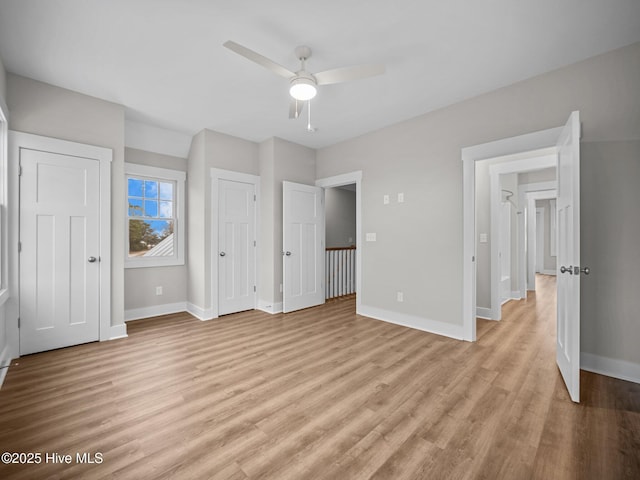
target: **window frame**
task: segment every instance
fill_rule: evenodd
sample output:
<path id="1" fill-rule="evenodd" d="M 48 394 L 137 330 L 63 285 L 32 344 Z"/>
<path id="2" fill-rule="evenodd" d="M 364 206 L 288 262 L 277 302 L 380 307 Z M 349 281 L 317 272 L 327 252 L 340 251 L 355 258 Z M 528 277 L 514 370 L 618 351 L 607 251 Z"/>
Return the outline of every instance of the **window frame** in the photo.
<path id="1" fill-rule="evenodd" d="M 125 268 L 140 268 L 166 266 L 179 266 L 185 264 L 185 247 L 186 243 L 185 232 L 185 190 L 186 172 L 177 170 L 130 163 L 125 163 L 125 264 Z M 132 217 L 129 216 L 128 187 L 128 178 L 159 181 L 170 181 L 175 183 L 174 200 L 174 252 L 172 256 L 134 257 L 129 257 L 129 222 Z"/>

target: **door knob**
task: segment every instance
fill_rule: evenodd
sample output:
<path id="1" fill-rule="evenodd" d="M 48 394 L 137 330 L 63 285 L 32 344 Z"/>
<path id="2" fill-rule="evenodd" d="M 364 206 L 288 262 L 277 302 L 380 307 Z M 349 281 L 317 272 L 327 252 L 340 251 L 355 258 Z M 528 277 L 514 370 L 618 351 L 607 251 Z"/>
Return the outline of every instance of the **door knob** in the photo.
<path id="1" fill-rule="evenodd" d="M 291 252 L 289 251 L 288 251 L 284 254 L 287 256 L 291 256 Z"/>
<path id="2" fill-rule="evenodd" d="M 219 253 L 220 257 L 223 257 L 227 254 L 223 251 Z"/>
<path id="3" fill-rule="evenodd" d="M 97 258 L 93 256 L 91 256 L 88 258 L 88 262 L 91 263 L 92 263 L 96 262 Z"/>
<path id="4" fill-rule="evenodd" d="M 562 273 L 566 273 L 573 274 L 573 267 L 571 266 L 567 267 L 563 266 L 560 267 L 560 272 Z"/>
<path id="5" fill-rule="evenodd" d="M 588 267 L 583 267 L 578 270 L 586 275 L 589 275 L 590 273 L 590 268 Z"/>

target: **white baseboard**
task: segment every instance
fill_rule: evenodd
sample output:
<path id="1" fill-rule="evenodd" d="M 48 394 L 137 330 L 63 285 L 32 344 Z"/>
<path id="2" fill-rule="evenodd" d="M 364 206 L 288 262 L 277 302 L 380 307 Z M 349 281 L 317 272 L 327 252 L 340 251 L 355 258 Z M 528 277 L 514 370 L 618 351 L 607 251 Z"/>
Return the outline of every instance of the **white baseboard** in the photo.
<path id="1" fill-rule="evenodd" d="M 11 364 L 12 358 L 10 355 L 10 350 L 6 343 L 0 354 L 0 367 L 7 367 L 5 368 L 0 368 L 0 389 L 2 385 L 8 370 L 8 366 Z"/>
<path id="2" fill-rule="evenodd" d="M 460 340 L 464 338 L 462 325 L 458 325 L 432 320 L 425 318 L 381 309 L 369 306 L 361 305 L 357 313 L 364 316 L 403 326 Z"/>
<path id="3" fill-rule="evenodd" d="M 476 310 L 476 317 L 484 319 L 492 320 L 491 309 L 483 307 L 477 307 Z"/>
<path id="4" fill-rule="evenodd" d="M 555 276 L 557 275 L 557 271 L 555 270 L 544 270 L 540 273 L 547 275 L 551 275 Z"/>
<path id="5" fill-rule="evenodd" d="M 514 300 L 520 300 L 524 298 L 522 297 L 521 296 L 521 292 L 519 291 L 512 291 L 511 294 L 511 299 Z"/>
<path id="6" fill-rule="evenodd" d="M 636 383 L 640 383 L 640 364 L 630 362 L 622 360 L 581 352 L 580 361 L 580 368 L 587 371 L 611 377 Z"/>
<path id="7" fill-rule="evenodd" d="M 281 302 L 275 303 L 271 303 L 259 299 L 257 309 L 263 311 L 267 313 L 272 314 L 282 313 L 283 309 L 283 303 Z"/>
<path id="8" fill-rule="evenodd" d="M 186 302 L 178 302 L 176 303 L 166 304 L 147 307 L 125 310 L 125 321 L 130 321 L 164 315 L 188 311 Z"/>
<path id="9" fill-rule="evenodd" d="M 217 318 L 213 313 L 213 309 L 204 309 L 191 303 L 187 302 L 186 305 L 186 311 L 201 321 L 205 321 Z"/>
<path id="10" fill-rule="evenodd" d="M 125 338 L 128 337 L 127 332 L 127 328 L 126 324 L 122 323 L 124 324 L 112 326 L 110 328 L 109 336 L 108 340 L 113 340 L 121 338 Z"/>

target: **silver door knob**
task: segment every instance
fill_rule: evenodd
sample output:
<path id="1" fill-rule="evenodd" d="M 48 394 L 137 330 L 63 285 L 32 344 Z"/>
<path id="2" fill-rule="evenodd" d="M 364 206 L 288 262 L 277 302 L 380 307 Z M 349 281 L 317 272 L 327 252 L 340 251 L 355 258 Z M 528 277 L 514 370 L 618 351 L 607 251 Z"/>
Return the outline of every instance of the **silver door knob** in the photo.
<path id="1" fill-rule="evenodd" d="M 560 267 L 560 272 L 562 273 L 566 273 L 573 274 L 573 267 L 571 266 L 567 267 L 563 266 Z"/>
<path id="2" fill-rule="evenodd" d="M 288 251 L 284 254 L 287 256 L 291 256 L 291 252 L 289 251 Z"/>
<path id="3" fill-rule="evenodd" d="M 590 273 L 590 268 L 588 267 L 583 267 L 578 270 L 586 275 L 589 275 Z"/>
<path id="4" fill-rule="evenodd" d="M 97 258 L 93 256 L 91 256 L 88 258 L 88 262 L 91 263 L 92 263 L 96 262 Z"/>
<path id="5" fill-rule="evenodd" d="M 223 251 L 218 254 L 222 257 L 223 257 L 227 254 Z"/>

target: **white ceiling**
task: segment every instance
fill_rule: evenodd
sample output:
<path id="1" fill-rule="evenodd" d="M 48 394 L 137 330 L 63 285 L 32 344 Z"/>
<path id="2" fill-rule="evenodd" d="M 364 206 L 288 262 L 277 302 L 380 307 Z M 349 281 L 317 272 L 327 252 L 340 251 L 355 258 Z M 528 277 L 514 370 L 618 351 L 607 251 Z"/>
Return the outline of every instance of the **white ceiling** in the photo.
<path id="1" fill-rule="evenodd" d="M 329 145 L 640 40 L 640 0 L 339 0 L 307 1 L 295 0 L 0 0 L 0 55 L 8 71 L 125 105 L 127 120 L 190 134 L 206 128 L 256 141 L 275 136 L 315 148 Z M 223 42 L 230 39 L 255 50 L 294 71 L 299 65 L 292 51 L 299 44 L 309 45 L 314 52 L 306 67 L 312 72 L 357 64 L 380 62 L 388 67 L 384 76 L 343 84 L 322 86 L 312 105 L 312 122 L 319 131 L 307 134 L 304 120 L 288 120 L 288 81 L 222 47 Z"/>

